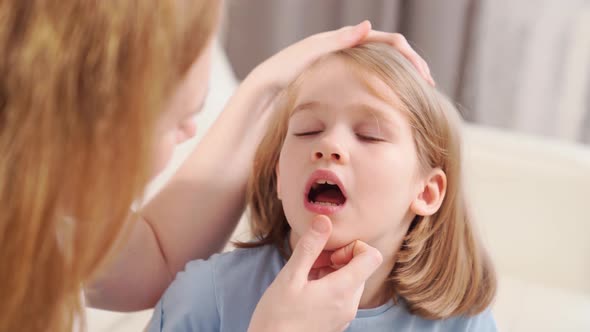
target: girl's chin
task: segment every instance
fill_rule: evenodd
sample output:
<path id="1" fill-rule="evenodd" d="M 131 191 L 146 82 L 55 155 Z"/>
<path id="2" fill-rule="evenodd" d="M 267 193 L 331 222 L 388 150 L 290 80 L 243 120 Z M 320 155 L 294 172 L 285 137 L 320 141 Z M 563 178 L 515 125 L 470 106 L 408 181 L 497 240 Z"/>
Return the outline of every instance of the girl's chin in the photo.
<path id="1" fill-rule="evenodd" d="M 355 238 L 349 234 L 339 234 L 339 230 L 334 227 L 331 235 L 327 242 L 324 250 L 330 251 L 334 251 L 339 249 L 348 245 L 356 240 L 361 240 L 363 239 Z M 298 241 L 301 236 L 301 234 L 292 228 L 289 241 L 292 247 Z"/>
<path id="2" fill-rule="evenodd" d="M 334 251 L 341 248 L 346 246 L 357 239 L 347 239 L 339 238 L 332 236 L 331 236 L 326 245 L 325 250 L 330 251 Z"/>

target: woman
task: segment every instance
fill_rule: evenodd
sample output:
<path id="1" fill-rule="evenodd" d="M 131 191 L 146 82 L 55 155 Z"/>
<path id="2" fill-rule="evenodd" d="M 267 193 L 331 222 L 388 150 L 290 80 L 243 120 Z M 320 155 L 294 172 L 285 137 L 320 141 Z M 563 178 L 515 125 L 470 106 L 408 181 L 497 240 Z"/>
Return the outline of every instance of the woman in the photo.
<path id="1" fill-rule="evenodd" d="M 151 307 L 186 261 L 216 252 L 228 238 L 243 208 L 243 196 L 250 162 L 265 127 L 274 97 L 304 66 L 323 54 L 368 40 L 386 40 L 403 51 L 427 77 L 427 67 L 399 35 L 372 32 L 367 24 L 313 36 L 284 50 L 254 70 L 238 89 L 222 115 L 168 186 L 141 211 L 129 214 L 129 206 L 141 195 L 146 182 L 164 166 L 175 144 L 195 134 L 190 119 L 206 95 L 210 40 L 217 23 L 220 4 L 216 1 L 160 0 L 112 1 L 11 1 L 0 2 L 0 119 L 0 200 L 4 210 L 0 217 L 0 285 L 3 299 L 0 303 L 0 331 L 71 331 L 82 310 L 80 296 L 81 286 L 96 278 L 87 295 L 91 305 L 123 311 Z M 253 318 L 251 331 L 324 328 L 338 331 L 352 318 L 363 282 L 381 261 L 375 249 L 368 247 L 349 263 L 350 269 L 342 272 L 340 283 L 312 285 L 322 290 L 311 295 L 307 276 L 329 234 L 329 221 L 319 217 L 294 252 L 294 258 L 263 297 Z M 104 260 L 111 251 L 117 253 L 108 265 Z"/>

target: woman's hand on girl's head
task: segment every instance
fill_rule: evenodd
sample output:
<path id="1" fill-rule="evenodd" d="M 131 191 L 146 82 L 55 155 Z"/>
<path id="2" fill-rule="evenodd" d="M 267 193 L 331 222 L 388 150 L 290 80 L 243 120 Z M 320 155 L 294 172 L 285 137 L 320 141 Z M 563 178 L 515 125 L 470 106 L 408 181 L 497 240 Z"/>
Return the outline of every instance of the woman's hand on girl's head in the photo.
<path id="1" fill-rule="evenodd" d="M 355 316 L 364 287 L 365 282 L 382 263 L 382 257 L 378 250 L 356 240 L 350 249 L 343 250 L 336 261 L 345 265 L 322 278 L 315 280 L 310 280 L 310 273 L 322 251 L 331 233 L 331 221 L 325 216 L 317 216 L 313 221 L 311 229 L 301 237 L 296 246 L 290 259 L 260 300 L 253 315 L 249 328 L 249 332 L 272 331 L 343 331 Z"/>
<path id="2" fill-rule="evenodd" d="M 372 30 L 370 21 L 364 21 L 355 26 L 349 26 L 336 30 L 315 34 L 291 45 L 271 57 L 256 67 L 244 81 L 242 85 L 252 85 L 257 87 L 258 91 L 275 95 L 292 81 L 309 65 L 324 55 L 343 49 L 352 47 L 367 42 L 381 42 L 389 44 L 405 56 L 416 68 L 419 72 L 430 84 L 434 85 L 428 66 L 424 60 L 413 50 L 403 35 L 396 33 L 390 33 Z"/>
<path id="3" fill-rule="evenodd" d="M 363 42 L 376 42 L 388 44 L 396 49 L 413 64 L 420 74 L 427 82 L 435 87 L 435 83 L 431 75 L 428 65 L 414 49 L 410 45 L 405 37 L 401 34 L 397 33 L 393 33 L 371 30 L 368 35 L 364 38 Z"/>
<path id="4" fill-rule="evenodd" d="M 352 47 L 360 43 L 369 33 L 371 29 L 371 25 L 369 21 L 365 21 L 355 26 L 349 26 L 336 30 L 315 34 L 291 45 L 280 51 L 257 66 L 248 76 L 243 82 L 248 82 L 252 81 L 265 86 L 269 86 L 273 92 L 277 92 L 288 85 L 292 81 L 309 65 L 321 57 L 332 52 L 347 48 Z"/>

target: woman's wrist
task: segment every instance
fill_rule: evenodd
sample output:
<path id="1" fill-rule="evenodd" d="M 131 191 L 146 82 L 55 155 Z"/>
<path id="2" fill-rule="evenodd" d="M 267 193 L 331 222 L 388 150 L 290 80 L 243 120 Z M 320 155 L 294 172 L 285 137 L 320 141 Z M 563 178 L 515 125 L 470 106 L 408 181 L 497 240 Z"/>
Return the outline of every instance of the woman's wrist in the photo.
<path id="1" fill-rule="evenodd" d="M 272 78 L 273 76 L 266 73 L 262 64 L 252 70 L 241 83 L 236 92 L 241 100 L 243 106 L 250 106 L 248 107 L 241 107 L 255 115 L 259 116 L 268 110 L 273 101 L 283 88 L 281 83 Z"/>

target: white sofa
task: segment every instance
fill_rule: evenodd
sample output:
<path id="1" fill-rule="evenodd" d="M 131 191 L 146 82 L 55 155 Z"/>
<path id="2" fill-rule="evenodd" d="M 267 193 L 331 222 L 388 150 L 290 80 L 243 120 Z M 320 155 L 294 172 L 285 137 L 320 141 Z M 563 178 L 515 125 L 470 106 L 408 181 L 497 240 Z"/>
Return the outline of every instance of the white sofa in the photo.
<path id="1" fill-rule="evenodd" d="M 499 275 L 499 292 L 494 311 L 501 331 L 590 331 L 590 217 L 587 210 L 590 205 L 590 148 L 556 141 L 474 126 L 466 126 L 466 177 L 475 215 L 479 221 L 481 232 L 494 259 Z"/>
<path id="2" fill-rule="evenodd" d="M 468 124 L 465 128 L 465 147 L 466 179 L 475 215 L 479 222 L 481 234 L 490 250 L 498 270 L 500 290 L 493 308 L 500 331 L 518 332 L 523 331 L 590 331 L 590 219 L 587 208 L 590 204 L 590 148 L 481 127 Z M 199 124 L 200 134 L 192 141 L 179 148 L 170 167 L 149 189 L 152 193 L 158 189 L 198 141 L 204 131 L 212 122 L 237 85 L 221 49 L 216 47 L 210 96 Z M 128 314 L 115 313 L 88 308 L 88 332 L 105 332 L 142 331 L 151 315 L 150 311 Z M 242 222 L 235 234 L 243 235 L 247 227 Z"/>

